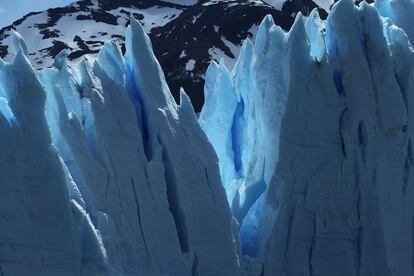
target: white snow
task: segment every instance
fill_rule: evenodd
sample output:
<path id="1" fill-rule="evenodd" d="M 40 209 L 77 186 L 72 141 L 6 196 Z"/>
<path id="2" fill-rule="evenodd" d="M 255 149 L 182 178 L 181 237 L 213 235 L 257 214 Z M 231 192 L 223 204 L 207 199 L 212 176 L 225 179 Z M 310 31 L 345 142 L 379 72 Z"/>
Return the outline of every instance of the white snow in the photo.
<path id="1" fill-rule="evenodd" d="M 187 71 L 191 71 L 195 69 L 194 68 L 196 61 L 192 59 L 190 59 L 186 64 L 185 68 Z"/>
<path id="2" fill-rule="evenodd" d="M 183 58 L 186 57 L 186 51 L 184 50 L 180 53 L 179 58 Z"/>

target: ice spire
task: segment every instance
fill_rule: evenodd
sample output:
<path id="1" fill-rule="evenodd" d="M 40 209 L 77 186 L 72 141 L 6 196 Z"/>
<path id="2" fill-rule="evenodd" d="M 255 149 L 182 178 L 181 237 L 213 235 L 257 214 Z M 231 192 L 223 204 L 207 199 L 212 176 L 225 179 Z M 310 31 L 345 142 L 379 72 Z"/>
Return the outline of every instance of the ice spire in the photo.
<path id="1" fill-rule="evenodd" d="M 306 21 L 306 29 L 308 37 L 310 42 L 311 48 L 311 54 L 319 63 L 325 58 L 326 50 L 324 34 L 325 30 L 325 25 L 324 21 L 320 19 L 319 14 L 317 9 L 314 9 L 310 14 Z"/>
<path id="2" fill-rule="evenodd" d="M 28 58 L 29 56 L 28 49 L 25 42 L 22 37 L 19 33 L 12 29 L 11 34 L 13 43 L 14 51 L 16 55 L 20 53 L 21 53 Z"/>
<path id="3" fill-rule="evenodd" d="M 63 49 L 55 58 L 54 65 L 55 68 L 60 70 L 61 69 L 66 67 L 67 65 L 67 59 L 68 53 L 67 49 Z"/>

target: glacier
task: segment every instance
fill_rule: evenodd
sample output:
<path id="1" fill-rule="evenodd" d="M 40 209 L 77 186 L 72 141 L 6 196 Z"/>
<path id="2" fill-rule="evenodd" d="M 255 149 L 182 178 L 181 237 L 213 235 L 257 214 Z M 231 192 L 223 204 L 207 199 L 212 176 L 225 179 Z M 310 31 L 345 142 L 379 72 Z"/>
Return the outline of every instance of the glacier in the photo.
<path id="1" fill-rule="evenodd" d="M 134 19 L 127 33 L 127 52 L 124 58 L 115 44 L 108 42 L 95 60 L 85 59 L 75 67 L 67 66 L 67 53 L 61 52 L 56 59 L 54 67 L 35 72 L 30 64 L 26 45 L 19 33 L 12 33 L 17 58 L 10 64 L 1 61 L 1 109 L 0 224 L 1 241 L 0 252 L 0 270 L 3 275 L 198 275 L 237 275 L 240 270 L 231 214 L 220 179 L 216 156 L 205 135 L 200 128 L 188 97 L 183 91 L 180 105 L 175 104 L 158 63 L 152 51 L 151 44 L 141 25 Z"/>
<path id="2" fill-rule="evenodd" d="M 229 71 L 224 61 L 212 62 L 206 73 L 204 108 L 198 118 L 185 91 L 181 91 L 179 105 L 172 96 L 161 68 L 152 50 L 151 42 L 140 24 L 132 18 L 126 34 L 126 54 L 122 55 L 117 44 L 107 41 L 95 59 L 87 56 L 77 65 L 69 65 L 65 50 L 56 57 L 53 67 L 35 71 L 30 63 L 28 49 L 20 33 L 12 32 L 15 60 L 9 64 L 0 59 L 0 271 L 2 275 L 109 275 L 188 276 L 371 275 L 414 275 L 414 155 L 412 141 L 414 134 L 414 49 L 413 0 L 378 0 L 373 4 L 362 3 L 357 7 L 352 0 L 341 0 L 334 5 L 327 20 L 321 20 L 316 9 L 307 17 L 298 14 L 291 30 L 287 33 L 275 25 L 271 16 L 264 17 L 254 42 L 246 39 L 234 68 Z"/>
<path id="3" fill-rule="evenodd" d="M 222 181 L 234 216 L 239 224 L 242 254 L 250 265 L 251 275 L 414 275 L 414 246 L 413 226 L 414 210 L 412 129 L 414 49 L 410 41 L 414 42 L 413 23 L 414 2 L 410 0 L 380 0 L 371 5 L 364 2 L 357 6 L 350 0 L 342 0 L 335 4 L 326 21 L 321 20 L 316 10 L 306 18 L 299 14 L 290 32 L 286 33 L 274 23 L 271 16 L 265 17 L 258 30 L 255 43 L 246 40 L 234 69 L 230 73 L 223 62 L 211 64 L 206 75 L 205 104 L 198 120 L 218 155 Z"/>

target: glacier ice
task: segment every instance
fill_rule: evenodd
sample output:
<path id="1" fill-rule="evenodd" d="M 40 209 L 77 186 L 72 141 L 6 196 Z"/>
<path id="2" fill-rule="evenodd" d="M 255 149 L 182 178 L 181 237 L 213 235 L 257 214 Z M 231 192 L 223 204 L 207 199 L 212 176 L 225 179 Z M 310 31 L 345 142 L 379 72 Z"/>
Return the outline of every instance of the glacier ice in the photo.
<path id="1" fill-rule="evenodd" d="M 342 0 L 335 4 L 327 20 L 322 22 L 315 9 L 307 19 L 299 14 L 290 32 L 286 33 L 273 24 L 271 17 L 266 17 L 260 25 L 254 46 L 248 41 L 244 47 L 253 47 L 252 54 L 241 54 L 236 66 L 230 74 L 232 80 L 223 89 L 216 83 L 229 74 L 213 63 L 207 71 L 205 93 L 206 101 L 199 120 L 217 153 L 220 163 L 221 176 L 234 216 L 238 220 L 242 252 L 249 263 L 259 262 L 264 266 L 250 275 L 413 275 L 413 200 L 414 194 L 412 182 L 412 92 L 414 52 L 412 41 L 414 3 L 410 0 L 391 0 L 377 1 L 373 6 L 362 2 L 358 8 L 351 0 Z M 224 129 L 216 129 L 216 122 L 221 122 Z"/>
<path id="2" fill-rule="evenodd" d="M 342 0 L 334 5 L 327 20 L 322 21 L 315 9 L 307 19 L 299 13 L 291 30 L 287 33 L 275 25 L 271 16 L 265 17 L 258 30 L 255 42 L 246 39 L 233 70 L 229 71 L 223 61 L 211 63 L 206 74 L 204 107 L 198 119 L 184 90 L 180 91 L 180 104 L 175 103 L 147 36 L 139 23 L 132 19 L 126 35 L 126 55 L 122 55 L 116 43 L 107 42 L 95 59 L 85 57 L 77 66 L 69 66 L 65 50 L 57 56 L 53 67 L 35 71 L 29 62 L 26 44 L 18 33 L 12 33 L 16 57 L 12 63 L 0 62 L 0 272 L 4 275 L 187 275 L 191 276 L 356 275 L 414 275 L 414 218 L 413 153 L 414 58 L 412 14 L 414 7 L 412 0 L 378 0 L 375 4 L 355 6 L 352 0 Z"/>
<path id="3" fill-rule="evenodd" d="M 115 44 L 107 42 L 96 60 L 85 59 L 76 66 L 70 67 L 66 63 L 67 53 L 63 52 L 57 56 L 54 67 L 35 72 L 29 62 L 25 43 L 19 34 L 14 33 L 14 44 L 17 55 L 13 63 L 0 62 L 1 89 L 0 110 L 1 176 L 0 270 L 3 275 L 198 275 L 238 275 L 240 270 L 236 241 L 233 235 L 232 217 L 220 179 L 216 156 L 205 135 L 200 128 L 188 97 L 182 92 L 181 105 L 175 104 L 158 63 L 153 54 L 150 42 L 139 23 L 133 19 L 127 33 L 127 53 L 124 58 Z"/>

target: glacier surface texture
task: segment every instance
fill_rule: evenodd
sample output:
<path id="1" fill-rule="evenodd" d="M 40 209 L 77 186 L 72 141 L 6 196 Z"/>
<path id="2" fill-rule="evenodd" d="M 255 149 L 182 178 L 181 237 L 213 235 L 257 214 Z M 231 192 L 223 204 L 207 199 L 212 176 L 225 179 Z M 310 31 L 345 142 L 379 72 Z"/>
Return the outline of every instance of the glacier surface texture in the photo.
<path id="1" fill-rule="evenodd" d="M 339 276 L 414 275 L 414 47 L 414 2 L 410 0 L 378 0 L 372 5 L 361 3 L 358 7 L 350 0 L 342 0 L 334 5 L 327 20 L 321 20 L 316 10 L 306 18 L 299 14 L 291 30 L 287 33 L 275 25 L 271 16 L 265 17 L 258 30 L 255 42 L 245 40 L 238 60 L 231 73 L 223 62 L 212 62 L 206 74 L 205 104 L 198 119 L 186 93 L 181 91 L 180 104 L 176 104 L 167 85 L 161 68 L 153 53 L 151 43 L 140 24 L 132 19 L 126 35 L 126 53 L 123 57 L 116 43 L 107 42 L 96 58 L 85 58 L 75 66 L 68 66 L 65 50 L 57 56 L 53 67 L 35 71 L 30 63 L 26 44 L 20 34 L 12 32 L 16 59 L 9 64 L 0 59 L 0 273 L 6 276 L 46 275 L 247 276 Z"/>

